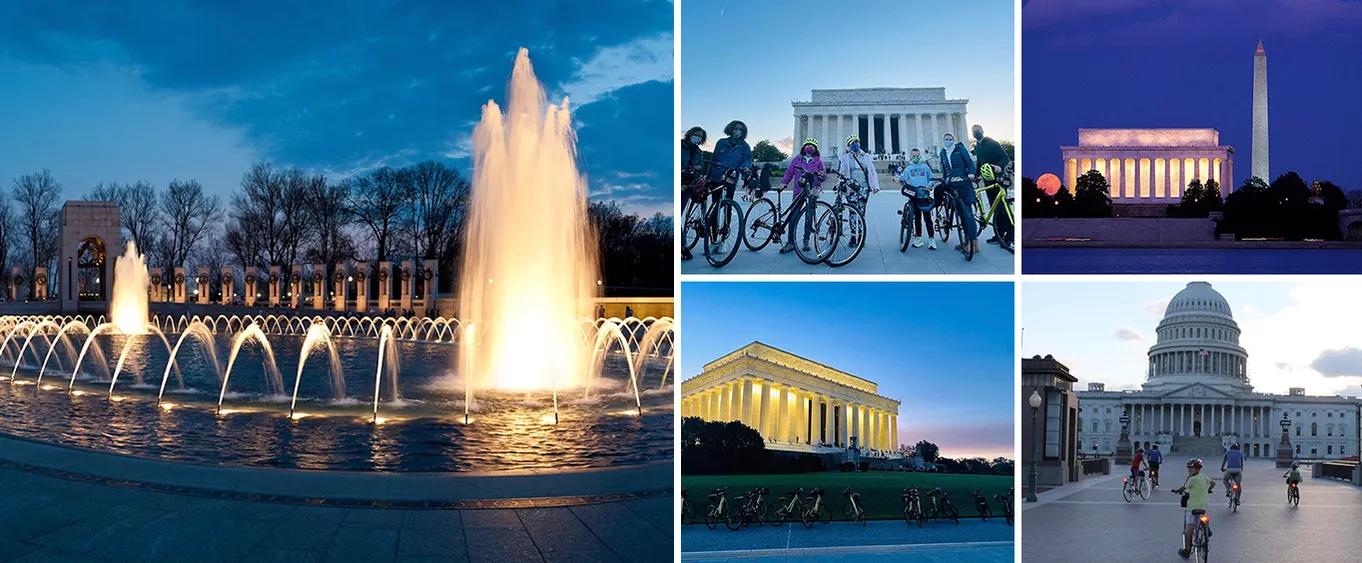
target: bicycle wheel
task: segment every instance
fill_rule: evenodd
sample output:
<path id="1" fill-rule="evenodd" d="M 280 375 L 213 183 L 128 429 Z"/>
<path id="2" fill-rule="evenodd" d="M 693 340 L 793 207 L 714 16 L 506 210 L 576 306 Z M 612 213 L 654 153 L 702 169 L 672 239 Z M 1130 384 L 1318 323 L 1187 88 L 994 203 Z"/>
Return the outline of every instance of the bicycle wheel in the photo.
<path id="1" fill-rule="evenodd" d="M 764 499 L 759 501 L 756 507 L 756 513 L 753 514 L 753 518 L 760 527 L 766 524 L 764 523 L 770 522 L 769 514 L 769 505 Z"/>
<path id="2" fill-rule="evenodd" d="M 822 200 L 813 203 L 815 220 L 813 224 L 813 231 L 809 233 L 805 221 L 801 220 L 795 222 L 795 234 L 796 240 L 791 241 L 795 246 L 795 252 L 804 263 L 811 264 L 818 264 L 826 260 L 837 244 L 838 234 L 835 223 L 831 222 L 824 224 L 819 221 L 822 216 L 832 214 L 832 206 Z"/>
<path id="3" fill-rule="evenodd" d="M 1130 483 L 1123 483 L 1123 497 L 1126 502 L 1131 502 L 1135 495 L 1135 491 Z"/>
<path id="4" fill-rule="evenodd" d="M 1207 563 L 1209 547 L 1208 545 L 1207 528 L 1203 525 L 1198 525 L 1195 529 L 1193 533 L 1192 551 L 1193 559 L 1196 563 Z"/>
<path id="5" fill-rule="evenodd" d="M 960 249 L 966 260 L 971 262 L 974 254 L 972 243 L 968 241 L 967 227 L 964 220 L 960 219 L 957 222 L 958 237 L 960 241 Z M 957 219 L 965 216 L 964 214 L 969 212 L 962 207 L 956 210 Z M 957 206 L 962 206 L 964 205 L 957 201 Z"/>
<path id="6" fill-rule="evenodd" d="M 910 201 L 903 206 L 900 234 L 900 252 L 906 252 L 910 246 L 912 238 L 912 232 L 914 223 L 913 219 L 916 209 Z"/>
<path id="7" fill-rule="evenodd" d="M 912 511 L 912 516 L 916 522 L 918 527 L 921 528 L 924 524 L 924 518 L 921 511 L 919 507 L 914 507 Z"/>
<path id="8" fill-rule="evenodd" d="M 979 512 L 978 514 L 982 522 L 986 522 L 991 515 L 990 509 L 985 505 Z"/>
<path id="9" fill-rule="evenodd" d="M 955 228 L 954 222 L 953 199 L 946 201 L 944 205 L 939 205 L 934 208 L 935 223 L 934 226 L 938 236 L 942 242 L 948 242 L 950 237 L 951 231 Z"/>
<path id="10" fill-rule="evenodd" d="M 708 529 L 712 530 L 716 528 L 718 524 L 727 522 L 727 514 L 719 510 L 717 505 L 711 504 L 706 511 L 705 520 L 705 524 Z"/>
<path id="11" fill-rule="evenodd" d="M 682 224 L 681 234 L 682 240 L 682 247 L 688 250 L 693 249 L 700 239 L 702 219 L 704 212 L 704 207 L 697 203 L 689 206 Z"/>
<path id="12" fill-rule="evenodd" d="M 788 518 L 789 514 L 787 513 L 786 509 L 784 506 L 777 508 L 774 515 L 767 519 L 773 527 L 779 527 L 783 525 Z"/>
<path id="13" fill-rule="evenodd" d="M 843 504 L 842 511 L 845 521 L 856 521 L 856 513 L 854 508 L 849 501 Z"/>
<path id="14" fill-rule="evenodd" d="M 694 509 L 692 504 L 687 500 L 682 503 L 681 515 L 680 516 L 682 525 L 691 525 L 694 521 Z"/>
<path id="15" fill-rule="evenodd" d="M 826 261 L 830 267 L 840 267 L 850 263 L 861 253 L 866 243 L 865 239 L 867 235 L 865 218 L 861 210 L 855 206 L 843 205 L 839 213 L 831 214 L 836 216 L 839 239 L 833 248 Z M 816 222 L 816 226 L 820 223 Z"/>
<path id="16" fill-rule="evenodd" d="M 778 221 L 778 216 L 774 205 L 770 200 L 763 197 L 752 202 L 748 207 L 746 214 L 747 222 L 744 232 L 743 243 L 750 251 L 757 252 L 766 247 L 773 239 L 774 231 Z"/>
<path id="17" fill-rule="evenodd" d="M 903 517 L 906 523 L 911 526 L 914 521 L 913 515 L 910 506 L 905 506 L 903 512 Z"/>
<path id="18" fill-rule="evenodd" d="M 736 531 L 745 525 L 747 508 L 744 507 L 739 509 L 736 514 L 731 512 L 728 514 L 725 524 L 729 530 Z"/>
<path id="19" fill-rule="evenodd" d="M 1142 478 L 1139 483 L 1139 493 L 1140 497 L 1144 500 L 1148 500 L 1151 494 L 1152 488 L 1149 481 Z"/>
<path id="20" fill-rule="evenodd" d="M 1012 216 L 1010 212 L 1010 206 L 1004 206 L 995 211 L 994 226 L 995 234 L 999 239 L 999 246 L 1006 251 L 1010 253 L 1015 253 L 1014 234 L 1015 236 L 1015 217 L 1012 222 L 1013 226 L 1005 230 L 1005 234 L 1003 234 L 999 227 L 1000 220 L 1006 216 Z"/>
<path id="21" fill-rule="evenodd" d="M 811 529 L 813 524 L 817 519 L 817 514 L 813 509 L 810 503 L 810 508 L 801 512 L 801 521 L 806 529 Z"/>
<path id="22" fill-rule="evenodd" d="M 1010 526 L 1014 524 L 1014 519 L 1013 514 L 1011 510 L 1005 509 L 1004 515 L 1006 523 Z"/>
<path id="23" fill-rule="evenodd" d="M 821 522 L 825 524 L 829 524 L 832 519 L 832 515 L 830 510 L 826 504 L 822 504 L 819 508 L 818 514 L 816 515 Z"/>
<path id="24" fill-rule="evenodd" d="M 959 524 L 959 514 L 957 509 L 952 505 L 946 505 L 943 509 L 943 516 L 947 518 L 951 519 L 957 524 Z"/>
<path id="25" fill-rule="evenodd" d="M 705 241 L 705 253 L 707 261 L 715 268 L 720 268 L 728 264 L 737 253 L 740 240 L 743 236 L 743 214 L 737 203 L 731 200 L 723 200 L 718 207 L 714 208 L 706 216 L 706 228 L 708 235 Z"/>
<path id="26" fill-rule="evenodd" d="M 1298 506 L 1300 501 L 1300 496 L 1298 488 L 1293 487 L 1291 490 L 1291 501 L 1294 505 Z"/>

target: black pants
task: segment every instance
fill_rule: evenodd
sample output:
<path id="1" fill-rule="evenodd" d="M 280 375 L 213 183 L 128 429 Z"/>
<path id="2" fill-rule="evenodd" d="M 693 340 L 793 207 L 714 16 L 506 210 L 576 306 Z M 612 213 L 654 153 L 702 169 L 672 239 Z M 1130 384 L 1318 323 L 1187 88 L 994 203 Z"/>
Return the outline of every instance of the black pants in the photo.
<path id="1" fill-rule="evenodd" d="M 910 200 L 911 208 L 913 212 L 917 236 L 922 236 L 924 228 L 923 224 L 925 219 L 925 226 L 926 236 L 930 238 L 935 236 L 932 218 L 929 211 L 924 211 L 918 207 L 915 200 Z"/>
<path id="2" fill-rule="evenodd" d="M 789 245 L 795 244 L 795 227 L 800 214 L 804 214 L 805 230 L 803 237 L 803 242 L 807 243 L 813 230 L 814 204 L 817 200 L 810 190 L 805 190 L 793 201 L 787 227 L 786 240 Z"/>
<path id="3" fill-rule="evenodd" d="M 1012 227 L 1012 221 L 1007 215 L 1006 211 L 1001 206 L 994 212 L 995 224 L 995 236 L 1001 239 L 1005 237 L 1010 231 Z M 998 196 L 1002 188 L 991 188 L 986 191 L 988 199 L 987 205 L 991 206 Z M 985 226 L 981 225 L 981 229 Z"/>
<path id="4" fill-rule="evenodd" d="M 716 208 L 722 199 L 733 199 L 736 188 L 736 183 L 728 183 L 721 181 L 711 181 L 708 183 L 708 187 L 712 189 L 714 187 L 721 184 L 725 186 L 725 189 L 723 190 L 722 197 L 719 191 L 714 191 L 711 195 L 711 202 Z"/>

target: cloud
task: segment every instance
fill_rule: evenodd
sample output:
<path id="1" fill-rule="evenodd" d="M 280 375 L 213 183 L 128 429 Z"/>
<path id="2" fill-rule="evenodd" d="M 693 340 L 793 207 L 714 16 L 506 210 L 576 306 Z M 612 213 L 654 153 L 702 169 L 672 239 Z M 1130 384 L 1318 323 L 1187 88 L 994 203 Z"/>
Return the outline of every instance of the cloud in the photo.
<path id="1" fill-rule="evenodd" d="M 1115 336 L 1118 340 L 1125 341 L 1143 341 L 1144 339 L 1143 335 L 1138 331 L 1132 328 L 1123 326 L 1118 328 L 1115 332 Z"/>
<path id="2" fill-rule="evenodd" d="M 794 141 L 793 136 L 788 136 L 777 140 L 774 143 L 778 149 L 787 154 L 793 154 L 794 148 L 793 149 Z M 825 148 L 823 152 L 827 152 Z"/>
<path id="3" fill-rule="evenodd" d="M 1268 36 L 1283 35 L 1298 36 L 1311 33 L 1349 33 L 1362 25 L 1362 4 L 1354 0 L 1207 0 L 1185 1 L 1157 0 L 1030 0 L 1022 10 L 1023 33 L 1046 34 L 1045 38 L 1056 47 L 1078 49 L 1097 44 L 1109 45 L 1149 46 L 1149 37 L 1159 37 L 1161 46 L 1172 47 L 1214 40 L 1214 36 L 1202 32 L 1208 28 L 1229 27 L 1246 31 L 1250 34 Z"/>
<path id="4" fill-rule="evenodd" d="M 1162 319 L 1166 312 L 1167 307 L 1171 300 L 1171 295 L 1170 297 L 1147 302 L 1142 305 L 1142 310 L 1150 317 L 1156 319 Z"/>
<path id="5" fill-rule="evenodd" d="M 574 77 L 559 88 L 567 95 L 572 106 L 585 106 L 624 87 L 652 81 L 669 82 L 673 80 L 673 51 L 674 43 L 672 33 L 667 32 L 649 36 L 641 37 L 622 45 L 603 48 L 596 52 L 591 59 L 581 64 Z"/>
<path id="6" fill-rule="evenodd" d="M 1319 355 L 1310 365 L 1312 369 L 1327 377 L 1362 377 L 1362 348 L 1349 346 L 1339 349 L 1328 349 L 1321 351 Z"/>

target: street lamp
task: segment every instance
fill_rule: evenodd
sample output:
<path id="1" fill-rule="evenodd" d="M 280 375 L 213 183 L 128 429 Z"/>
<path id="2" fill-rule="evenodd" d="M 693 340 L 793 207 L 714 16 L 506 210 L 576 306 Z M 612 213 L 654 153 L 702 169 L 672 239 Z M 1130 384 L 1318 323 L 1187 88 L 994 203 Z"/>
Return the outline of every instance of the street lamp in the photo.
<path id="1" fill-rule="evenodd" d="M 1275 465 L 1280 468 L 1285 467 L 1289 467 L 1294 460 L 1294 451 L 1289 438 L 1288 430 L 1292 423 L 1286 412 L 1283 412 L 1283 416 L 1279 423 L 1282 429 L 1281 441 L 1278 446 L 1278 452 Z"/>
<path id="2" fill-rule="evenodd" d="M 1029 476 L 1030 482 L 1026 502 L 1038 502 L 1036 487 L 1037 485 L 1037 458 L 1040 454 L 1040 449 L 1038 437 L 1037 414 L 1042 402 L 1042 398 L 1038 390 L 1034 390 L 1029 399 L 1029 403 L 1032 415 L 1032 429 L 1033 454 L 1031 459 Z"/>

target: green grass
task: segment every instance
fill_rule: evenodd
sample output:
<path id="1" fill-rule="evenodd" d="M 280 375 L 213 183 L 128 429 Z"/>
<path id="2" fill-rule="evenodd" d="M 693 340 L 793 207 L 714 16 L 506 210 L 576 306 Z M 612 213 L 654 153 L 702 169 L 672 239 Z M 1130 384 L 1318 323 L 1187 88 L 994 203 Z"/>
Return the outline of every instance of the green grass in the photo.
<path id="1" fill-rule="evenodd" d="M 695 507 L 697 514 L 703 514 L 709 493 L 718 488 L 731 487 L 728 493 L 729 501 L 751 489 L 765 486 L 772 491 L 766 502 L 772 506 L 791 489 L 802 486 L 806 493 L 819 485 L 824 487 L 826 494 L 824 498 L 835 520 L 842 520 L 843 490 L 849 487 L 861 495 L 861 505 L 866 511 L 867 519 L 902 519 L 903 506 L 900 490 L 910 486 L 924 488 L 922 500 L 924 508 L 929 501 L 924 493 L 934 487 L 940 487 L 947 492 L 951 502 L 958 508 L 962 518 L 972 518 L 978 515 L 970 495 L 974 489 L 981 489 L 995 516 L 1002 518 L 1002 505 L 992 499 L 994 494 L 1005 494 L 1014 482 L 1011 476 L 924 473 L 910 472 L 860 472 L 854 473 L 824 472 L 817 473 L 778 475 L 720 475 L 682 476 L 682 487 L 691 489 L 688 499 Z"/>

